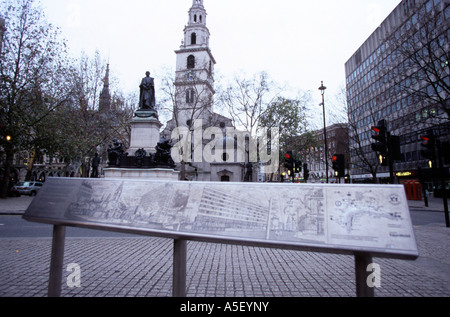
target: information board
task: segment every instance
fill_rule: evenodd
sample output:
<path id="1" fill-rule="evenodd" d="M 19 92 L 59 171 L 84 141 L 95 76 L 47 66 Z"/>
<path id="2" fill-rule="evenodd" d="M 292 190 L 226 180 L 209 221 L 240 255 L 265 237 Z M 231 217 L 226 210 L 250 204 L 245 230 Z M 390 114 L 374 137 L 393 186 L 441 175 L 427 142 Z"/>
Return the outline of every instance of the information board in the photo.
<path id="1" fill-rule="evenodd" d="M 342 253 L 367 252 L 380 257 L 417 258 L 418 252 L 403 185 L 358 185 L 340 184 L 334 185 L 310 184 L 246 183 L 223 183 L 109 179 L 49 178 L 25 213 L 24 218 L 30 221 L 143 234 L 178 239 L 240 244 Z"/>

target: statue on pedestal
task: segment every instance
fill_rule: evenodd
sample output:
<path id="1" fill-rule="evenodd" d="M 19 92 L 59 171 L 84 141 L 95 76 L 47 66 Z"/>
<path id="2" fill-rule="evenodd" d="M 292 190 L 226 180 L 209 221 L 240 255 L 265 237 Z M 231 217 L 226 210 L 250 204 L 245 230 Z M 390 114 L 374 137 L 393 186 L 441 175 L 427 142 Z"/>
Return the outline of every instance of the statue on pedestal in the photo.
<path id="1" fill-rule="evenodd" d="M 140 87 L 140 97 L 139 108 L 148 110 L 146 109 L 154 110 L 155 108 L 155 91 L 154 78 L 150 77 L 150 73 L 148 70 L 146 73 L 146 77 L 143 78 Z"/>
<path id="2" fill-rule="evenodd" d="M 139 87 L 140 87 L 140 92 L 139 109 L 136 113 L 136 116 L 141 117 L 154 117 L 158 120 L 158 115 L 156 109 L 155 86 L 154 82 L 154 78 L 150 77 L 150 73 L 148 70 L 146 73 L 146 77 L 143 78 L 141 83 Z"/>

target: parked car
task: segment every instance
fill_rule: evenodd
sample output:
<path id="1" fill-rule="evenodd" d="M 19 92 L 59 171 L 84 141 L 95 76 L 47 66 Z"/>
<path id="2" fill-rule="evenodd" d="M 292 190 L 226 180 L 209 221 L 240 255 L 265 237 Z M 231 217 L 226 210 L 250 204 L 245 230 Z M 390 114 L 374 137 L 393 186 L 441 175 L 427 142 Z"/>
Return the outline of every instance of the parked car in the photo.
<path id="1" fill-rule="evenodd" d="M 13 190 L 17 191 L 20 195 L 24 195 L 35 196 L 39 190 L 43 185 L 43 183 L 39 182 L 20 182 L 13 186 Z"/>

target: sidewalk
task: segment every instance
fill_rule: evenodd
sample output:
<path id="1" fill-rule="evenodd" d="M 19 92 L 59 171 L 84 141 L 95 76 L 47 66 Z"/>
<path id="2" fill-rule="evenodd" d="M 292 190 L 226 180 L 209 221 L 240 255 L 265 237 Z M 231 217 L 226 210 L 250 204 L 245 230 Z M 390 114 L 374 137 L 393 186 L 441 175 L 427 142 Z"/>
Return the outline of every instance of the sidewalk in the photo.
<path id="1" fill-rule="evenodd" d="M 188 242 L 187 285 L 188 297 L 355 297 L 354 260 L 353 256 L 238 246 L 195 242 Z M 126 238 L 66 238 L 64 268 L 71 263 L 79 264 L 81 271 L 81 284 L 79 288 L 70 288 L 67 284 L 71 272 L 63 271 L 62 297 L 170 297 L 172 293 L 172 265 L 173 241 L 168 239 L 141 237 Z M 414 227 L 420 256 L 414 261 L 374 258 L 374 262 L 381 266 L 381 287 L 374 290 L 376 297 L 450 297 L 450 231 L 443 223 Z M 8 239 L 0 238 L 0 297 L 47 297 L 48 277 L 51 248 L 51 238 L 23 239 Z M 20 214 L 32 200 L 28 196 L 0 201 L 0 213 Z M 438 208 L 439 200 L 431 208 Z"/>
<path id="2" fill-rule="evenodd" d="M 34 198 L 35 197 L 26 196 L 22 196 L 20 197 L 9 197 L 6 199 L 0 199 L 0 215 L 4 215 L 11 214 L 11 215 L 18 214 L 23 214 L 28 207 L 31 202 Z"/>
<path id="3" fill-rule="evenodd" d="M 416 201 L 410 200 L 409 199 L 408 204 L 410 208 L 427 210 L 434 211 L 444 211 L 444 207 L 443 198 L 428 197 L 428 207 L 425 206 L 425 204 L 424 200 Z"/>

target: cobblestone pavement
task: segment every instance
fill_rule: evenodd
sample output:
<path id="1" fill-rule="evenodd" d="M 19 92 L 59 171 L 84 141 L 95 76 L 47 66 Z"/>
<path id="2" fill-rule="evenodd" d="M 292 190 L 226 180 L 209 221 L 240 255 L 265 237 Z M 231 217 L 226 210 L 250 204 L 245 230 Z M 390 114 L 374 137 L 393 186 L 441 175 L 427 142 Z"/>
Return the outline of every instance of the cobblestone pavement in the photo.
<path id="1" fill-rule="evenodd" d="M 354 256 L 249 247 L 195 242 L 188 242 L 187 281 L 187 296 L 200 298 L 209 297 L 355 297 Z M 70 288 L 66 282 L 70 277 L 71 271 L 64 270 L 62 292 L 63 297 L 170 297 L 172 293 L 172 265 L 173 241 L 168 239 L 141 237 L 120 238 L 66 238 L 64 269 L 71 263 L 77 263 L 81 270 L 80 287 Z M 375 290 L 375 297 L 450 297 L 450 250 L 449 245 L 450 231 L 443 223 L 414 227 L 420 255 L 416 261 L 373 258 L 374 262 L 381 266 L 381 286 Z M 0 238 L 0 297 L 46 297 L 47 293 L 51 247 L 51 238 Z"/>

